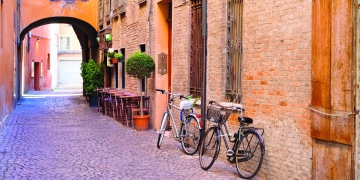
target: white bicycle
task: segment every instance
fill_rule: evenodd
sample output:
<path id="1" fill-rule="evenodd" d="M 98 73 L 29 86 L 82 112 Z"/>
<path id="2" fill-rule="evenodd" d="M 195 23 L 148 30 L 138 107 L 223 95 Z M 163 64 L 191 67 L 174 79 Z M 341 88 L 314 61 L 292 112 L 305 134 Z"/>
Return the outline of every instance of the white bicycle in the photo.
<path id="1" fill-rule="evenodd" d="M 166 91 L 162 89 L 155 89 L 163 94 L 170 95 L 170 97 L 168 100 L 167 107 L 163 115 L 159 134 L 157 143 L 157 147 L 160 148 L 162 142 L 166 131 L 171 131 L 177 140 L 181 142 L 182 147 L 185 153 L 189 155 L 192 155 L 196 153 L 199 147 L 201 135 L 201 126 L 199 120 L 193 112 L 192 104 L 188 101 L 183 101 L 180 103 L 180 107 L 174 106 L 174 98 L 179 97 L 180 99 L 185 98 L 182 94 L 174 94 L 170 92 Z M 172 107 L 180 111 L 180 119 L 181 123 L 180 130 L 178 131 L 173 115 L 171 112 Z M 168 126 L 168 123 L 171 118 L 171 125 L 173 126 Z M 174 128 L 171 127 L 174 126 Z"/>

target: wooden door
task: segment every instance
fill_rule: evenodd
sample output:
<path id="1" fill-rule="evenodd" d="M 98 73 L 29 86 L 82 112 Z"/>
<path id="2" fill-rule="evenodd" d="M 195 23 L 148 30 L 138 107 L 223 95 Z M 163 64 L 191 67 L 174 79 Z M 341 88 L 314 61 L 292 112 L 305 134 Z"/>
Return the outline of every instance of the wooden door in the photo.
<path id="1" fill-rule="evenodd" d="M 350 114 L 354 108 L 353 97 L 352 71 L 353 67 L 353 12 L 354 8 L 351 0 L 313 0 L 312 27 L 312 83 L 311 118 L 312 122 L 311 131 L 311 136 L 313 139 L 313 179 L 353 179 L 353 160 L 354 116 Z"/>
<path id="2" fill-rule="evenodd" d="M 36 91 L 40 91 L 40 70 L 41 72 L 40 68 L 40 64 L 39 62 L 35 62 L 34 65 L 34 88 Z"/>

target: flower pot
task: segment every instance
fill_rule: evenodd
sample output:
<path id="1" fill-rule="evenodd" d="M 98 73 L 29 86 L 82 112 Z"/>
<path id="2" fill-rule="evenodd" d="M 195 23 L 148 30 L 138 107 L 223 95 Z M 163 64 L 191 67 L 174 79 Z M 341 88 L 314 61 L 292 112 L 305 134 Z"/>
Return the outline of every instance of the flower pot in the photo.
<path id="1" fill-rule="evenodd" d="M 98 105 L 98 99 L 97 95 L 89 95 L 88 98 L 89 98 L 88 103 L 89 101 L 89 107 L 97 107 Z"/>
<path id="2" fill-rule="evenodd" d="M 111 58 L 110 61 L 111 59 L 111 64 L 117 64 L 118 62 L 119 61 L 115 58 Z"/>
<path id="3" fill-rule="evenodd" d="M 138 130 L 148 130 L 149 128 L 149 120 L 150 116 L 148 115 L 142 115 L 144 116 L 138 115 L 134 115 L 134 121 L 135 129 Z"/>

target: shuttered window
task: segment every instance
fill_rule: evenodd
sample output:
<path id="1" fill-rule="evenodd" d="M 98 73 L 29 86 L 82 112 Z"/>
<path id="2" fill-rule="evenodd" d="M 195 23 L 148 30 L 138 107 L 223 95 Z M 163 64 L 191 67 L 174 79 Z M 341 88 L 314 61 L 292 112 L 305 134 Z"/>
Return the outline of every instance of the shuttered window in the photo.
<path id="1" fill-rule="evenodd" d="M 190 94 L 193 94 L 194 97 L 201 97 L 202 77 L 202 22 L 202 9 L 201 0 L 191 0 L 191 19 L 192 17 L 191 26 L 191 38 L 190 59 Z"/>
<path id="2" fill-rule="evenodd" d="M 242 26 L 243 4 L 243 0 L 229 0 L 228 2 L 227 23 L 228 21 L 227 28 L 227 48 L 226 71 L 226 98 L 233 102 L 238 102 L 241 94 L 241 69 L 242 47 Z"/>

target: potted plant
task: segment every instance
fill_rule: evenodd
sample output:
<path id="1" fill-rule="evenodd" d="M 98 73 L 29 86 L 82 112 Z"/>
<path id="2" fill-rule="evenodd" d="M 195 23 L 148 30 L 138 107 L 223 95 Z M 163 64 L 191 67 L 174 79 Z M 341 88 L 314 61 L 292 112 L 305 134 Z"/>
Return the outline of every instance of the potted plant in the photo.
<path id="1" fill-rule="evenodd" d="M 83 84 L 87 98 L 90 107 L 97 107 L 97 99 L 96 88 L 101 87 L 103 87 L 104 81 L 103 67 L 102 63 L 96 65 L 95 60 L 91 59 L 87 62 L 85 62 L 81 63 L 81 68 L 80 66 L 81 71 L 80 75 L 82 76 L 83 80 Z"/>
<path id="2" fill-rule="evenodd" d="M 115 53 L 114 55 L 114 59 L 115 57 L 119 63 L 120 62 L 123 56 L 121 53 Z"/>
<path id="3" fill-rule="evenodd" d="M 115 57 L 116 52 L 112 51 L 108 51 L 106 54 L 111 64 L 116 64 L 118 61 Z"/>
<path id="4" fill-rule="evenodd" d="M 145 82 L 151 75 L 151 73 L 155 71 L 155 63 L 152 57 L 143 52 L 141 52 L 137 51 L 130 55 L 126 62 L 125 69 L 127 74 L 132 77 L 136 78 L 140 80 L 145 77 Z M 140 93 L 141 97 L 140 102 L 140 115 L 138 116 L 134 116 L 134 120 L 135 128 L 138 129 L 146 129 L 148 128 L 149 124 L 149 115 L 144 115 L 143 110 L 143 103 L 141 87 L 140 88 Z M 138 127 L 142 124 L 144 126 L 142 127 Z M 140 85 L 141 86 L 141 82 Z"/>

